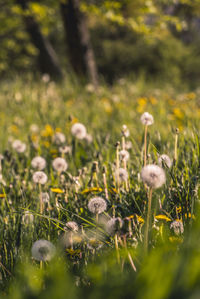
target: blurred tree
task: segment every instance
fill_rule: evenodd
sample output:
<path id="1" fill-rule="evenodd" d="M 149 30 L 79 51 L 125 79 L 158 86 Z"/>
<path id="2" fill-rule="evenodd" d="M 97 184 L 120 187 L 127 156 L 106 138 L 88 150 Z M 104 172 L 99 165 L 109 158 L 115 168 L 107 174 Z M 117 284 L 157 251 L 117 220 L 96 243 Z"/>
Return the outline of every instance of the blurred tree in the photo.
<path id="1" fill-rule="evenodd" d="M 28 6 L 28 1 L 24 0 L 16 0 L 16 2 L 22 9 L 22 15 L 24 22 L 26 30 L 30 36 L 31 40 L 34 45 L 39 51 L 39 58 L 38 56 L 40 68 L 43 73 L 48 73 L 52 78 L 57 79 L 61 79 L 62 77 L 62 72 L 60 67 L 59 64 L 57 56 L 52 46 L 48 40 L 42 33 L 40 29 L 39 25 L 34 17 L 31 13 Z"/>
<path id="2" fill-rule="evenodd" d="M 67 1 L 61 1 L 60 6 L 62 16 L 66 35 L 66 40 L 67 42 L 69 59 L 72 67 L 76 74 L 80 76 L 87 76 L 96 87 L 98 83 L 98 78 L 96 64 L 92 47 L 90 40 L 89 30 L 88 29 L 85 16 L 80 9 L 80 4 L 79 0 L 69 0 Z"/>

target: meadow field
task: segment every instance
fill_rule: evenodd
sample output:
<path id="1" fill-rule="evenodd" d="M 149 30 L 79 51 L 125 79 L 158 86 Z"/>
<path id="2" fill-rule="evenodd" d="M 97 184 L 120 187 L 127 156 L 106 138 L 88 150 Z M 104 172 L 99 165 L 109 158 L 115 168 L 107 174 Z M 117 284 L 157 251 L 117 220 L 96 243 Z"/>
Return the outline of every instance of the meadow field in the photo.
<path id="1" fill-rule="evenodd" d="M 84 86 L 71 79 L 57 85 L 46 76 L 39 81 L 33 81 L 30 77 L 1 82 L 0 103 L 0 235 L 0 298 L 26 299 L 47 298 L 59 299 L 70 298 L 137 298 L 141 299 L 186 298 L 196 299 L 200 297 L 200 180 L 200 134 L 199 130 L 200 108 L 200 89 L 188 90 L 184 85 L 179 88 L 173 88 L 172 84 L 166 85 L 146 84 L 145 80 L 135 81 L 121 78 L 113 86 L 101 85 L 97 89 L 91 84 Z"/>

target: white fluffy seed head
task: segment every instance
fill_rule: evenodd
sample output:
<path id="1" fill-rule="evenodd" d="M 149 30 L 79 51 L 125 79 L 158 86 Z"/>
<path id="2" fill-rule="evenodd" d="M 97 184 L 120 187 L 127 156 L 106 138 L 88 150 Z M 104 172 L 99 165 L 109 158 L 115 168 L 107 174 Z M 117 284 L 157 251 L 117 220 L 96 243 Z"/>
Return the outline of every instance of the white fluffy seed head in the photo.
<path id="1" fill-rule="evenodd" d="M 31 252 L 32 252 L 32 257 L 37 260 L 40 261 L 50 261 L 55 254 L 55 246 L 50 242 L 46 240 L 38 240 L 33 244 Z"/>
<path id="2" fill-rule="evenodd" d="M 105 200 L 103 198 L 99 197 L 95 197 L 91 199 L 90 200 L 88 204 L 88 207 L 89 211 L 93 213 L 94 214 L 99 214 L 104 212 L 107 208 L 107 204 Z"/>
<path id="3" fill-rule="evenodd" d="M 78 232 L 78 224 L 77 223 L 73 221 L 70 221 L 66 223 L 64 229 L 64 230 L 69 232 L 70 231 L 74 232 Z"/>
<path id="4" fill-rule="evenodd" d="M 91 144 L 93 140 L 93 139 L 92 135 L 88 134 L 86 134 L 85 138 L 84 138 L 88 144 Z"/>
<path id="5" fill-rule="evenodd" d="M 126 182 L 128 179 L 128 172 L 123 168 L 119 168 L 115 170 L 115 179 L 118 180 L 118 178 L 120 183 L 122 182 Z"/>
<path id="6" fill-rule="evenodd" d="M 141 178 L 144 183 L 145 184 L 151 188 L 155 189 L 160 187 L 165 183 L 166 179 L 165 173 L 163 169 L 160 167 L 156 165 L 148 165 L 144 167 L 143 166 L 141 173 Z"/>
<path id="7" fill-rule="evenodd" d="M 168 155 L 164 154 L 160 156 L 159 156 L 158 160 L 158 164 L 161 166 L 163 165 L 161 164 L 166 164 L 169 169 L 172 165 L 172 162 Z"/>
<path id="8" fill-rule="evenodd" d="M 77 139 L 81 139 L 81 140 L 85 138 L 87 134 L 86 128 L 83 124 L 79 123 L 76 123 L 72 126 L 71 131 L 72 135 L 76 137 Z"/>
<path id="9" fill-rule="evenodd" d="M 122 127 L 122 132 L 123 136 L 128 137 L 130 136 L 130 132 L 126 125 L 124 124 Z"/>
<path id="10" fill-rule="evenodd" d="M 59 145 L 65 142 L 66 139 L 64 134 L 60 132 L 56 132 L 53 136 L 53 142 L 58 145 Z"/>
<path id="11" fill-rule="evenodd" d="M 22 223 L 25 224 L 32 224 L 34 220 L 34 218 L 33 213 L 32 215 L 29 211 L 25 211 L 23 216 L 22 217 Z"/>
<path id="12" fill-rule="evenodd" d="M 106 230 L 110 235 L 114 235 L 121 227 L 122 229 L 123 224 L 123 220 L 119 217 L 115 217 L 117 218 L 111 218 L 106 224 Z"/>
<path id="13" fill-rule="evenodd" d="M 46 183 L 48 179 L 46 174 L 42 171 L 38 171 L 33 174 L 33 179 L 34 183 L 42 184 L 42 185 Z"/>
<path id="14" fill-rule="evenodd" d="M 46 166 L 46 161 L 43 157 L 37 156 L 38 157 L 34 157 L 31 162 L 31 166 L 36 169 L 41 170 L 43 170 Z"/>
<path id="15" fill-rule="evenodd" d="M 122 150 L 119 152 L 119 156 L 121 160 L 129 161 L 127 160 L 129 160 L 129 156 L 130 156 L 128 151 L 126 150 Z"/>
<path id="16" fill-rule="evenodd" d="M 37 124 L 31 124 L 30 129 L 31 132 L 34 133 L 38 133 L 39 132 L 39 128 Z"/>
<path id="17" fill-rule="evenodd" d="M 154 123 L 154 119 L 152 115 L 147 112 L 144 112 L 141 117 L 140 119 L 143 125 L 147 125 L 148 126 L 153 124 Z"/>
<path id="18" fill-rule="evenodd" d="M 12 147 L 16 152 L 21 153 L 25 152 L 26 148 L 26 144 L 20 141 L 21 140 L 16 140 L 12 143 Z"/>
<path id="19" fill-rule="evenodd" d="M 68 165 L 65 159 L 60 157 L 56 158 L 55 158 L 52 163 L 52 165 L 54 169 L 55 170 L 59 172 L 62 172 L 67 170 L 68 166 Z"/>
<path id="20" fill-rule="evenodd" d="M 59 147 L 59 152 L 63 154 L 71 154 L 72 150 L 72 147 L 70 146 L 63 146 Z"/>
<path id="21" fill-rule="evenodd" d="M 176 221 L 178 220 L 174 221 L 170 224 L 170 229 L 174 231 L 173 232 L 176 234 L 174 235 L 179 235 L 183 234 L 184 230 L 183 223 L 180 221 Z"/>
<path id="22" fill-rule="evenodd" d="M 50 200 L 49 194 L 46 192 L 42 192 L 41 195 L 43 203 L 49 203 L 49 198 Z"/>
<path id="23" fill-rule="evenodd" d="M 132 142 L 130 141 L 126 141 L 125 145 L 125 149 L 128 150 L 132 148 Z"/>

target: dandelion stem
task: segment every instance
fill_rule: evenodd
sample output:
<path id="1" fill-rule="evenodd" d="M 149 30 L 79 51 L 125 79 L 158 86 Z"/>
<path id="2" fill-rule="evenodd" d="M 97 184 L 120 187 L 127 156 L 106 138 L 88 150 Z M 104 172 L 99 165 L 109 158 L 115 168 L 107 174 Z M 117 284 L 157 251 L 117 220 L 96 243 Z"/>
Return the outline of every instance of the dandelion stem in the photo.
<path id="1" fill-rule="evenodd" d="M 152 188 L 150 188 L 148 194 L 148 208 L 146 221 L 146 225 L 144 235 L 144 249 L 146 255 L 148 253 L 148 249 L 149 233 L 149 227 L 151 215 L 151 210 L 152 194 Z"/>
<path id="2" fill-rule="evenodd" d="M 39 184 L 39 191 L 40 205 L 40 214 L 43 214 L 43 204 L 42 193 L 41 184 Z"/>
<path id="3" fill-rule="evenodd" d="M 107 181 L 106 176 L 106 168 L 104 165 L 103 170 L 103 179 L 105 194 L 106 200 L 109 200 L 108 195 Z"/>
<path id="4" fill-rule="evenodd" d="M 144 141 L 144 166 L 146 166 L 147 156 L 147 131 L 148 127 L 146 124 L 145 126 Z"/>
<path id="5" fill-rule="evenodd" d="M 120 256 L 119 252 L 118 241 L 117 235 L 116 233 L 114 238 L 115 240 L 115 246 L 116 250 L 117 260 L 118 264 L 120 264 Z"/>
<path id="6" fill-rule="evenodd" d="M 175 140 L 174 155 L 174 160 L 176 163 L 178 156 L 178 141 L 179 129 L 177 128 L 176 127 Z"/>
<path id="7" fill-rule="evenodd" d="M 119 147 L 120 143 L 118 141 L 116 144 L 116 174 L 117 172 L 116 181 L 117 181 L 116 184 L 117 190 L 119 193 L 119 177 L 118 170 L 120 166 L 119 161 Z"/>

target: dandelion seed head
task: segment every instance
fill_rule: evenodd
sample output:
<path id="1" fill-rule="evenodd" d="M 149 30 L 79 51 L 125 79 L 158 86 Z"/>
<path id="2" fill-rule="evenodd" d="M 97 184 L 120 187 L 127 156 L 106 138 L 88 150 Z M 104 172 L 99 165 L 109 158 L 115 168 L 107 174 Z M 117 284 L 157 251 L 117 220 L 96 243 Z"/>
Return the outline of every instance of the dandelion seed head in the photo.
<path id="1" fill-rule="evenodd" d="M 83 124 L 79 123 L 76 123 L 72 126 L 71 131 L 72 135 L 76 137 L 76 138 L 81 140 L 85 138 L 87 133 L 86 128 Z"/>
<path id="2" fill-rule="evenodd" d="M 153 124 L 154 123 L 154 119 L 152 115 L 147 112 L 144 112 L 141 117 L 140 119 L 143 125 L 147 125 L 148 126 Z"/>
<path id="3" fill-rule="evenodd" d="M 31 166 L 36 169 L 41 170 L 43 170 L 46 166 L 46 161 L 43 157 L 37 156 L 38 157 L 34 157 L 31 162 Z"/>
<path id="4" fill-rule="evenodd" d="M 43 203 L 49 203 L 49 198 L 50 200 L 49 194 L 46 192 L 42 192 L 41 195 Z"/>
<path id="5" fill-rule="evenodd" d="M 25 152 L 26 148 L 26 144 L 22 142 L 19 140 L 14 140 L 13 144 L 12 142 L 12 147 L 15 151 L 16 149 L 16 152 L 21 153 Z"/>
<path id="6" fill-rule="evenodd" d="M 86 134 L 85 138 L 84 138 L 88 144 L 91 144 L 93 140 L 93 139 L 92 135 L 88 134 Z"/>
<path id="7" fill-rule="evenodd" d="M 39 128 L 37 124 L 31 124 L 30 129 L 31 132 L 34 133 L 38 133 L 39 132 Z"/>
<path id="8" fill-rule="evenodd" d="M 73 221 L 70 221 L 66 223 L 64 229 L 64 230 L 69 232 L 70 231 L 74 232 L 78 232 L 78 224 L 77 223 Z"/>
<path id="9" fill-rule="evenodd" d="M 183 224 L 182 221 L 176 221 L 178 220 L 174 221 L 170 224 L 170 229 L 174 231 L 173 232 L 176 234 L 174 235 L 179 235 L 183 234 L 184 230 Z"/>
<path id="10" fill-rule="evenodd" d="M 46 183 L 48 179 L 46 174 L 42 171 L 38 171 L 33 174 L 33 179 L 34 183 L 42 184 L 42 185 Z"/>
<path id="11" fill-rule="evenodd" d="M 123 224 L 123 220 L 119 217 L 115 217 L 117 218 L 112 218 L 107 222 L 106 226 L 106 230 L 110 235 L 114 235 L 121 227 L 122 229 Z"/>
<path id="12" fill-rule="evenodd" d="M 59 172 L 62 172 L 67 170 L 68 166 L 68 165 L 65 159 L 60 157 L 58 157 L 54 159 L 52 163 L 52 165 L 54 169 L 55 170 Z"/>
<path id="13" fill-rule="evenodd" d="M 128 150 L 132 148 L 132 142 L 130 141 L 126 141 L 125 145 L 125 149 Z"/>
<path id="14" fill-rule="evenodd" d="M 130 132 L 126 125 L 123 125 L 122 128 L 122 133 L 125 137 L 129 137 L 130 136 Z"/>
<path id="15" fill-rule="evenodd" d="M 34 220 L 34 218 L 33 213 L 32 215 L 29 211 L 25 211 L 24 215 L 22 217 L 22 223 L 25 224 L 32 224 Z"/>
<path id="16" fill-rule="evenodd" d="M 104 212 L 107 208 L 107 204 L 105 200 L 103 198 L 99 197 L 93 197 L 95 198 L 91 198 L 88 204 L 88 207 L 89 211 L 93 213 L 94 214 L 99 214 Z"/>
<path id="17" fill-rule="evenodd" d="M 124 150 L 122 150 L 119 152 L 119 156 L 121 160 L 123 160 L 128 161 L 130 156 L 128 151 Z"/>
<path id="18" fill-rule="evenodd" d="M 70 146 L 63 146 L 59 147 L 59 152 L 63 154 L 71 154 L 72 150 L 72 147 Z"/>
<path id="19" fill-rule="evenodd" d="M 31 250 L 33 258 L 39 261 L 50 261 L 55 254 L 55 246 L 50 242 L 46 240 L 41 240 L 43 239 L 36 241 L 33 245 Z"/>
<path id="20" fill-rule="evenodd" d="M 116 181 L 118 178 L 120 183 L 122 182 L 126 182 L 128 179 L 128 172 L 123 168 L 118 168 L 119 169 L 116 169 L 115 173 L 115 177 Z"/>
<path id="21" fill-rule="evenodd" d="M 58 145 L 59 145 L 65 142 L 66 139 L 64 134 L 60 132 L 56 132 L 53 136 L 53 142 Z"/>
<path id="22" fill-rule="evenodd" d="M 169 156 L 165 154 L 164 154 L 160 156 L 159 156 L 158 160 L 158 164 L 161 166 L 162 166 L 163 161 L 165 165 L 166 164 L 169 169 L 172 165 L 172 162 Z"/>
<path id="23" fill-rule="evenodd" d="M 166 179 L 165 173 L 163 169 L 160 167 L 156 165 L 151 165 L 151 164 L 142 168 L 141 174 L 141 178 L 144 183 L 145 184 L 151 188 L 155 189 L 160 187 L 165 183 Z"/>
<path id="24" fill-rule="evenodd" d="M 42 80 L 44 83 L 48 83 L 50 80 L 50 75 L 46 73 L 45 72 L 42 76 Z"/>

